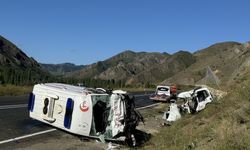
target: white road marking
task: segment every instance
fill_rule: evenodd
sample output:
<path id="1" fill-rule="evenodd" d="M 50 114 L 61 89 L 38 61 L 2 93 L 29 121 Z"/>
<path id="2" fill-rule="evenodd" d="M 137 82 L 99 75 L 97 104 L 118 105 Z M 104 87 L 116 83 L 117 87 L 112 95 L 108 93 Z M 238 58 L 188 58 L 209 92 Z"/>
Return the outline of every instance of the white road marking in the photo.
<path id="1" fill-rule="evenodd" d="M 134 97 L 139 97 L 152 95 L 152 93 L 150 94 L 142 94 L 134 95 Z"/>
<path id="2" fill-rule="evenodd" d="M 140 110 L 152 107 L 156 106 L 160 103 L 156 103 L 154 104 L 149 105 L 142 107 L 136 108 L 136 110 Z"/>
<path id="3" fill-rule="evenodd" d="M 0 144 L 3 144 L 15 141 L 30 137 L 43 134 L 55 131 L 58 129 L 49 129 L 51 130 L 47 130 L 35 133 L 26 135 L 24 136 L 22 136 L 10 139 L 2 141 L 0 141 Z"/>
<path id="4" fill-rule="evenodd" d="M 28 104 L 19 104 L 17 105 L 4 105 L 0 106 L 0 110 L 8 109 L 19 108 L 23 108 L 28 106 Z"/>

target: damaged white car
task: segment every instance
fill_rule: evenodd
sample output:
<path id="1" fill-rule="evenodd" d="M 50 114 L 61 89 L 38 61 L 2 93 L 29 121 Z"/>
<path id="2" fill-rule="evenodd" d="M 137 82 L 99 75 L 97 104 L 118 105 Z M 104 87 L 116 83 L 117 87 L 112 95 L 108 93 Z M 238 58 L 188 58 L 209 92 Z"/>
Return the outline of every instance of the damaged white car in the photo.
<path id="1" fill-rule="evenodd" d="M 180 93 L 177 97 L 179 102 L 179 100 L 183 100 L 184 102 L 184 104 L 178 106 L 176 103 L 171 103 L 170 106 L 166 112 L 164 113 L 163 118 L 170 122 L 175 121 L 181 118 L 181 113 L 194 113 L 203 110 L 206 106 L 209 103 L 213 101 L 213 97 L 210 91 L 206 88 L 203 88 L 199 87 L 189 91 Z"/>
<path id="2" fill-rule="evenodd" d="M 98 138 L 102 141 L 109 140 L 125 140 L 129 145 L 134 146 L 136 145 L 136 140 L 134 136 L 135 129 L 138 124 L 143 118 L 135 109 L 134 98 L 127 95 L 125 91 L 118 90 L 108 94 L 99 90 L 88 88 L 57 83 L 48 83 L 44 84 L 39 84 L 35 85 L 33 91 L 30 95 L 28 107 L 30 117 L 50 125 L 56 127 L 74 134 L 95 138 Z"/>
<path id="3" fill-rule="evenodd" d="M 150 96 L 149 98 L 154 101 L 157 101 L 170 102 L 171 99 L 176 99 L 176 92 L 177 94 L 176 86 L 170 86 L 161 85 L 157 86 L 155 93 Z"/>

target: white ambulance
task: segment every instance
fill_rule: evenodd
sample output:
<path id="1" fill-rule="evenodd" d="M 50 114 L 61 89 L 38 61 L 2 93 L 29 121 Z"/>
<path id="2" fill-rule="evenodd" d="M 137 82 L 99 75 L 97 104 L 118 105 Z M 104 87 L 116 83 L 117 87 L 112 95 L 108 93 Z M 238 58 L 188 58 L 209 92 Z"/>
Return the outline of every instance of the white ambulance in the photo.
<path id="1" fill-rule="evenodd" d="M 28 107 L 30 117 L 45 123 L 64 130 L 74 134 L 91 137 L 109 140 L 118 140 L 123 138 L 132 141 L 132 145 L 135 145 L 135 141 L 133 133 L 138 123 L 142 118 L 140 114 L 135 110 L 134 99 L 130 97 L 123 91 L 113 91 L 112 95 L 93 89 L 89 88 L 56 83 L 47 83 L 45 84 L 39 84 L 35 85 L 33 91 L 30 95 Z"/>

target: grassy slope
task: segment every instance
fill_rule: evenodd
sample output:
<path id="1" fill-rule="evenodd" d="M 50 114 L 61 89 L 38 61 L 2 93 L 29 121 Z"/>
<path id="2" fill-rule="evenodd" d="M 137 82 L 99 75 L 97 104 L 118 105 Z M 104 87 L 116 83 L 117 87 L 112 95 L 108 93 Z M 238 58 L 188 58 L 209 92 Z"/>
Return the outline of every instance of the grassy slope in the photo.
<path id="1" fill-rule="evenodd" d="M 31 92 L 32 90 L 32 86 L 23 86 L 7 85 L 0 85 L 0 96 L 14 96 L 27 94 Z"/>
<path id="2" fill-rule="evenodd" d="M 202 80 L 206 75 L 207 67 L 209 66 L 211 69 L 220 80 L 225 86 L 235 78 L 237 78 L 239 74 L 244 70 L 240 68 L 242 67 L 241 66 L 249 60 L 250 56 L 250 46 L 246 47 L 242 44 L 233 42 L 225 42 L 223 43 L 219 43 L 211 46 L 202 50 L 195 52 L 194 55 L 196 58 L 196 62 L 186 69 L 165 80 L 164 83 L 172 83 L 189 84 L 193 85 L 194 84 L 205 84 L 204 80 Z M 244 69 L 248 66 L 250 65 L 245 65 Z M 236 50 L 240 50 L 237 53 Z"/>
<path id="3" fill-rule="evenodd" d="M 215 101 L 209 105 L 206 109 L 194 115 L 187 115 L 180 120 L 174 123 L 172 126 L 168 127 L 161 128 L 161 131 L 157 134 L 152 136 L 152 138 L 142 149 L 198 149 L 246 149 L 250 147 L 250 94 L 249 90 L 250 86 L 250 80 L 244 81 L 238 85 L 232 90 L 228 91 L 228 95 L 219 101 Z"/>

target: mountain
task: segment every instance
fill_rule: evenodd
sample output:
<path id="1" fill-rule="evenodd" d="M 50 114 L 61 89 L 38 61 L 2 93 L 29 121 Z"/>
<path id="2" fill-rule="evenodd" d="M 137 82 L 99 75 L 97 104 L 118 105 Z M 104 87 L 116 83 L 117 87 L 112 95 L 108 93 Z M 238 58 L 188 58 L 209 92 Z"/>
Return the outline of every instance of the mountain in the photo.
<path id="1" fill-rule="evenodd" d="M 179 51 L 179 52 L 172 54 L 174 55 L 168 55 L 170 56 L 160 63 L 153 64 L 148 68 L 144 70 L 134 77 L 129 79 L 133 81 L 132 83 L 136 83 L 138 82 L 142 83 L 146 81 L 150 83 L 157 83 L 160 81 L 162 81 L 167 78 L 170 77 L 174 76 L 177 73 L 188 67 L 192 64 L 196 62 L 196 58 L 190 53 L 185 51 Z"/>
<path id="2" fill-rule="evenodd" d="M 199 84 L 204 84 L 208 82 L 207 72 L 210 68 L 215 79 L 223 85 L 231 85 L 246 77 L 246 76 L 250 71 L 250 42 L 243 43 L 233 42 L 221 42 L 223 43 L 218 43 L 192 53 L 185 51 L 180 51 L 171 55 L 166 53 L 151 53 L 141 52 L 125 51 L 106 60 L 89 65 L 82 69 L 71 74 L 71 77 L 82 78 L 91 78 L 107 80 L 111 79 L 124 81 L 128 85 L 143 85 L 147 83 L 152 84 L 192 84 L 190 85 Z"/>
<path id="3" fill-rule="evenodd" d="M 159 53 L 155 52 L 151 53 L 143 52 L 134 52 L 128 50 L 114 56 L 104 61 L 100 61 L 96 63 L 86 66 L 82 69 L 76 72 L 71 75 L 72 77 L 83 78 L 91 78 L 107 80 L 112 80 L 110 79 L 125 81 L 125 83 L 129 85 L 136 84 L 140 84 L 140 85 L 148 83 L 152 84 L 153 83 L 158 83 L 167 78 L 172 76 L 176 73 L 186 68 L 190 65 L 196 61 L 194 56 L 191 53 L 183 51 L 178 52 L 172 55 L 165 53 Z"/>
<path id="4" fill-rule="evenodd" d="M 242 78 L 246 74 L 250 71 L 250 42 L 244 43 L 243 44 L 235 42 L 224 42 L 222 43 L 218 43 L 198 51 L 193 54 L 196 58 L 196 63 L 194 63 L 184 70 L 165 80 L 162 84 L 169 84 L 173 83 L 180 84 L 202 84 L 206 75 L 207 67 L 210 67 L 213 73 L 219 80 L 223 85 L 229 85 L 233 84 Z"/>
<path id="5" fill-rule="evenodd" d="M 41 67 L 46 70 L 48 70 L 51 74 L 56 75 L 66 75 L 78 70 L 82 69 L 86 66 L 82 65 L 77 65 L 70 63 L 54 64 L 44 64 L 40 63 Z"/>
<path id="6" fill-rule="evenodd" d="M 12 43 L 6 39 L 4 37 L 0 36 L 0 64 L 2 68 L 2 66 L 9 67 L 24 68 L 32 67 L 39 68 L 40 66 L 33 58 L 29 58 L 28 56 Z"/>
<path id="7" fill-rule="evenodd" d="M 43 80 L 49 77 L 49 73 L 43 70 L 40 66 L 38 62 L 37 62 L 32 58 L 28 57 L 25 53 L 12 43 L 6 39 L 4 37 L 0 36 L 0 85 L 1 83 L 22 84 L 27 84 L 36 81 L 38 82 Z"/>
<path id="8" fill-rule="evenodd" d="M 203 84 L 207 82 L 208 73 L 218 80 L 223 86 L 233 85 L 246 79 L 250 74 L 250 42 L 243 43 L 233 42 L 228 42 L 218 43 L 192 53 L 185 51 L 180 51 L 173 54 L 153 52 L 135 52 L 128 50 L 118 54 L 106 60 L 91 64 L 78 66 L 70 63 L 58 64 L 40 64 L 31 57 L 28 57 L 25 53 L 12 43 L 0 35 L 0 83 L 25 84 L 37 82 L 46 82 L 50 77 L 49 73 L 56 75 L 62 75 L 65 77 L 71 77 L 77 79 L 96 79 L 121 81 L 127 85 L 164 84 Z M 52 81 L 56 81 L 55 77 Z"/>

